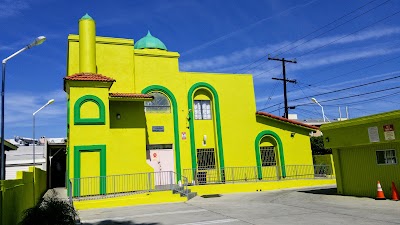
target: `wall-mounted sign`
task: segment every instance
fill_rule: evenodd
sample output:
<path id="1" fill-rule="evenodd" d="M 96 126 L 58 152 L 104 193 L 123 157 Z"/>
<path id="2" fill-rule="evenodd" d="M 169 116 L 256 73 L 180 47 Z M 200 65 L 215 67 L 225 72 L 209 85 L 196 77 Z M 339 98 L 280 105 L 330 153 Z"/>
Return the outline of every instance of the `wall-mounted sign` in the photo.
<path id="1" fill-rule="evenodd" d="M 156 151 L 152 150 L 150 153 L 151 157 L 151 161 L 159 161 L 159 156 L 158 151 Z"/>
<path id="2" fill-rule="evenodd" d="M 182 132 L 182 140 L 186 140 L 186 132 Z"/>
<path id="3" fill-rule="evenodd" d="M 385 140 L 395 140 L 395 137 L 394 128 L 393 124 L 388 124 L 383 126 L 384 132 Z"/>
<path id="4" fill-rule="evenodd" d="M 369 127 L 368 129 L 368 133 L 370 142 L 378 142 L 380 141 L 379 136 L 378 127 Z"/>
<path id="5" fill-rule="evenodd" d="M 164 126 L 152 126 L 152 132 L 164 132 Z"/>

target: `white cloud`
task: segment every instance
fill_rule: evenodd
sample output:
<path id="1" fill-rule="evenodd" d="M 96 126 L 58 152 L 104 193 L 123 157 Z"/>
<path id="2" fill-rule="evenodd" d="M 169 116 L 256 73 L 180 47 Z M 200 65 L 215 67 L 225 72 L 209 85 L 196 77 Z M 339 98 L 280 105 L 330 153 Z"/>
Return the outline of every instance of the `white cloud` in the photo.
<path id="1" fill-rule="evenodd" d="M 269 52 L 273 52 L 274 50 L 282 48 L 279 52 L 284 52 L 289 49 L 290 54 L 303 53 L 316 48 L 320 48 L 325 45 L 340 45 L 369 40 L 372 40 L 393 35 L 400 34 L 400 27 L 376 27 L 376 28 L 350 35 L 336 35 L 322 38 L 318 38 L 306 43 L 305 40 L 301 40 L 289 46 L 289 41 L 284 42 L 272 45 L 252 47 L 236 51 L 228 54 L 215 56 L 210 58 L 194 60 L 180 63 L 180 68 L 185 71 L 194 71 L 199 70 L 204 71 L 213 69 L 214 70 L 222 70 L 225 72 L 230 72 L 224 69 L 235 66 L 239 63 L 247 62 L 265 56 Z M 329 44 L 337 39 L 341 39 L 331 44 Z M 247 65 L 245 64 L 238 68 L 242 68 Z M 233 73 L 237 71 L 229 71 Z M 248 72 L 247 70 L 242 72 Z M 253 70 L 253 74 L 255 74 Z"/>
<path id="2" fill-rule="evenodd" d="M 394 48 L 394 45 L 374 45 L 366 47 L 346 49 L 339 52 L 335 50 L 318 54 L 298 60 L 297 64 L 286 68 L 288 72 L 289 71 L 291 78 L 296 78 L 296 72 L 301 70 L 317 68 L 323 66 L 337 64 L 350 61 L 372 57 L 377 57 L 391 54 L 400 52 L 400 48 Z M 253 74 L 257 84 L 263 84 L 271 81 L 272 75 L 279 75 L 282 69 L 279 65 L 267 63 L 248 72 Z M 395 46 L 399 47 L 399 45 Z"/>
<path id="3" fill-rule="evenodd" d="M 310 1 L 302 4 L 296 5 L 277 13 L 278 14 L 270 15 L 255 22 L 232 32 L 219 37 L 202 44 L 186 51 L 181 53 L 181 55 L 186 55 L 191 54 L 198 51 L 206 48 L 236 35 L 245 31 L 247 31 L 273 18 L 282 16 L 283 15 L 295 9 L 305 7 L 312 4 L 319 0 L 312 0 Z"/>
<path id="4" fill-rule="evenodd" d="M 30 7 L 27 1 L 23 0 L 0 0 L 0 17 L 7 17 L 14 16 L 19 14 L 24 10 L 29 9 Z"/>
<path id="5" fill-rule="evenodd" d="M 55 103 L 46 107 L 46 108 L 41 111 L 36 116 L 38 122 L 37 125 L 39 126 L 47 124 L 51 125 L 53 120 L 57 121 L 61 119 L 66 116 L 66 98 L 61 91 L 51 91 L 53 92 L 39 94 L 29 93 L 7 93 L 5 97 L 5 121 L 7 128 L 18 127 L 32 127 L 32 113 L 39 109 L 42 106 L 50 99 L 55 98 Z"/>
<path id="6" fill-rule="evenodd" d="M 349 35 L 336 35 L 323 38 L 318 38 L 311 41 L 307 42 L 307 40 L 300 40 L 294 44 L 283 49 L 279 52 L 283 52 L 293 49 L 292 53 L 293 52 L 301 52 L 310 50 L 321 47 L 327 45 L 332 45 L 345 44 L 373 39 L 381 38 L 387 36 L 395 35 L 400 33 L 400 27 L 388 27 L 384 28 L 377 28 L 364 31 Z"/>

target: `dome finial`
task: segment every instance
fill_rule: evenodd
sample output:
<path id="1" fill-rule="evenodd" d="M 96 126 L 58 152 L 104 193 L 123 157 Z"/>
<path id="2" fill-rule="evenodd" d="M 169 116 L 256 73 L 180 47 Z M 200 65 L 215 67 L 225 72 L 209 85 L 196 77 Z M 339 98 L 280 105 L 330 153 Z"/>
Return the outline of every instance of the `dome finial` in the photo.
<path id="1" fill-rule="evenodd" d="M 149 30 L 148 31 L 147 36 L 152 36 Z"/>
<path id="2" fill-rule="evenodd" d="M 80 19 L 89 19 L 93 20 L 93 18 L 87 13 Z"/>

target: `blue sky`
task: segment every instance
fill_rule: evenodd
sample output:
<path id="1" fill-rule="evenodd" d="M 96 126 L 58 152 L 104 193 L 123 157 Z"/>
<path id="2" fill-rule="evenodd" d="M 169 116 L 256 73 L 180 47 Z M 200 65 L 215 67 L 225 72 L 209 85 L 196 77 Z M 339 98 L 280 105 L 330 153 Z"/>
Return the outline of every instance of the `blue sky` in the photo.
<path id="1" fill-rule="evenodd" d="M 6 138 L 11 138 L 15 135 L 32 137 L 32 113 L 53 97 L 56 102 L 36 115 L 36 136 L 66 137 L 66 96 L 62 89 L 63 81 L 66 71 L 66 47 L 68 34 L 77 33 L 78 19 L 87 12 L 97 21 L 97 35 L 139 39 L 149 30 L 166 44 L 169 50 L 181 53 L 180 66 L 181 71 L 199 71 L 229 73 L 252 73 L 254 80 L 257 108 L 283 116 L 283 92 L 282 83 L 270 78 L 282 76 L 279 62 L 267 60 L 266 55 L 297 59 L 298 64 L 287 64 L 287 78 L 297 80 L 298 84 L 288 84 L 289 105 L 297 107 L 289 113 L 297 113 L 300 119 L 313 118 L 322 118 L 320 108 L 310 101 L 310 97 L 316 97 L 324 107 L 327 117 L 332 120 L 339 117 L 338 108 L 349 106 L 350 118 L 399 109 L 400 80 L 393 77 L 400 76 L 400 3 L 395 0 L 371 0 L 359 1 L 337 0 L 333 1 L 317 0 L 279 0 L 257 1 L 208 0 L 200 1 L 189 0 L 171 1 L 136 0 L 100 1 L 0 0 L 0 58 L 3 59 L 32 41 L 36 37 L 44 34 L 47 38 L 46 42 L 19 55 L 7 63 L 6 96 Z M 322 93 L 389 78 L 393 79 L 340 92 L 318 96 Z M 380 92 L 351 98 L 351 96 L 375 91 Z"/>

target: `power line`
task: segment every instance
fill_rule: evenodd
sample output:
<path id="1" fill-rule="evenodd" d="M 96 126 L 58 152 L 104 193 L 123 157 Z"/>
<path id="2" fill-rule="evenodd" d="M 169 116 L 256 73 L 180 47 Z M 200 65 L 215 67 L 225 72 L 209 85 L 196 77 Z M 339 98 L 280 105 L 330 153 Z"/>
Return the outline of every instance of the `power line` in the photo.
<path id="1" fill-rule="evenodd" d="M 298 86 L 303 94 L 304 94 L 305 98 L 309 98 L 308 97 L 303 90 L 299 84 Z M 313 105 L 313 108 L 316 113 L 317 111 L 315 107 L 315 105 Z M 297 83 L 296 82 L 296 84 L 297 84 Z"/>
<path id="2" fill-rule="evenodd" d="M 291 45 L 315 33 L 323 29 L 346 17 L 347 16 L 352 14 L 370 4 L 378 0 L 373 0 L 363 5 L 344 15 L 325 25 L 315 30 L 288 44 L 273 51 L 272 53 L 274 53 Z M 247 65 L 239 70 L 237 73 L 258 62 L 266 58 L 268 56 L 263 56 Z M 328 31 L 329 32 L 344 24 L 340 24 L 342 25 L 337 26 L 332 29 Z M 382 5 L 387 3 L 389 0 L 380 5 L 378 7 Z M 358 17 L 365 14 L 366 13 L 359 15 Z M 377 8 L 377 7 L 373 8 L 373 9 Z M 327 32 L 323 33 L 323 34 L 327 33 Z M 248 71 L 250 70 L 246 70 L 246 72 Z M 349 22 L 348 20 L 346 23 Z M 303 45 L 305 43 L 304 41 Z M 352 18 L 355 19 L 357 18 Z M 251 68 L 252 69 L 255 67 Z"/>
<path id="3" fill-rule="evenodd" d="M 317 82 L 314 83 L 309 85 L 309 86 L 313 86 L 317 84 L 335 79 L 339 77 L 345 76 L 350 74 L 356 72 L 373 67 L 379 65 L 383 64 L 381 63 L 386 63 L 386 62 L 400 58 L 400 56 L 396 56 L 396 57 L 391 58 L 375 63 L 369 65 L 364 67 L 358 68 L 360 69 L 353 70 L 349 72 L 344 73 L 340 75 L 327 79 Z"/>
<path id="4" fill-rule="evenodd" d="M 377 21 L 354 32 L 352 32 L 339 38 L 332 41 L 322 46 L 312 49 L 312 50 L 305 53 L 297 57 L 298 58 L 300 58 L 306 55 L 308 55 L 313 52 L 317 50 L 325 47 L 342 39 L 358 32 L 372 26 L 385 20 L 400 13 L 400 11 L 396 11 L 396 12 Z M 262 75 L 266 73 L 267 72 L 271 71 L 273 69 L 266 71 L 261 73 L 256 76 L 252 77 L 254 78 Z"/>
<path id="5" fill-rule="evenodd" d="M 369 102 L 372 102 L 380 100 L 385 99 L 386 102 L 391 102 L 396 104 L 400 104 L 399 102 L 395 102 L 393 101 L 387 100 L 387 97 L 399 95 L 400 94 L 400 90 L 399 92 L 395 92 L 387 95 L 383 95 L 378 97 L 372 98 L 366 100 L 356 101 L 348 103 L 349 102 L 341 104 L 343 105 L 350 106 L 357 105 Z M 341 105 L 334 105 L 324 104 L 324 107 L 337 107 Z M 272 111 L 269 112 L 274 112 L 279 110 L 283 108 L 284 107 L 279 107 L 279 108 Z M 312 104 L 304 104 L 300 106 L 310 106 Z M 301 110 L 300 108 L 296 108 L 296 110 Z M 260 111 L 262 110 L 264 109 L 260 109 Z M 372 113 L 372 110 L 368 110 L 371 111 Z M 353 108 L 355 107 L 350 107 Z M 377 112 L 379 111 L 374 111 Z M 299 106 L 301 105 L 297 105 Z M 367 109 L 366 111 L 368 111 Z"/>
<path id="6" fill-rule="evenodd" d="M 342 39 L 360 31 L 372 26 L 385 20 L 400 13 L 400 11 L 396 11 L 396 12 L 377 21 L 362 28 L 357 30 L 358 31 L 352 32 L 350 33 L 332 41 L 322 46 L 316 48 L 301 55 L 296 58 L 300 58 L 306 55 L 308 55 L 312 52 L 314 52 L 314 51 L 325 47 Z"/>
<path id="7" fill-rule="evenodd" d="M 274 58 L 268 57 L 268 61 L 269 60 L 279 61 L 282 62 L 282 70 L 283 78 L 271 78 L 275 80 L 279 80 L 283 81 L 284 97 L 285 112 L 284 117 L 287 118 L 288 118 L 288 110 L 287 93 L 287 82 L 294 83 L 296 83 L 296 80 L 292 80 L 286 79 L 286 72 L 285 65 L 287 62 L 292 63 L 298 63 L 294 60 L 288 60 L 284 58 Z"/>
<path id="8" fill-rule="evenodd" d="M 312 95 L 315 96 L 320 96 L 329 94 L 338 92 L 352 89 L 365 86 L 382 82 L 389 80 L 400 78 L 400 74 L 399 76 L 397 76 L 380 80 L 367 83 L 362 84 L 349 87 L 336 90 L 323 93 Z M 303 99 L 306 99 L 310 97 L 311 96 L 305 96 L 307 97 L 297 98 L 290 101 L 295 101 Z"/>
<path id="9" fill-rule="evenodd" d="M 373 67 L 396 59 L 400 58 L 400 56 L 396 56 L 396 57 L 391 58 L 375 63 L 369 65 L 364 67 L 359 68 L 355 70 L 350 71 L 334 77 L 317 82 L 312 84 L 308 84 L 308 88 L 311 86 L 316 87 L 313 85 L 319 84 L 323 82 L 329 81 L 335 79 L 339 77 L 345 76 L 350 74 L 356 72 Z M 275 104 L 271 106 L 268 106 L 270 107 L 260 109 L 260 110 L 264 110 L 268 108 L 271 108 L 280 104 Z M 324 93 L 322 93 L 320 94 L 313 95 L 315 96 L 324 95 Z M 394 79 L 400 77 L 398 76 L 388 79 Z M 295 100 L 291 100 L 291 101 L 295 101 L 300 99 L 293 99 Z"/>
<path id="10" fill-rule="evenodd" d="M 394 77 L 383 79 L 371 82 L 357 85 L 345 88 L 335 90 L 323 93 L 317 94 L 312 95 L 314 96 L 320 96 L 334 93 L 339 92 L 356 88 L 365 86 L 382 82 L 389 80 L 400 78 L 400 75 Z M 305 97 L 297 98 L 290 101 L 295 101 L 303 99 L 307 99 L 311 96 Z M 279 104 L 275 104 L 271 106 L 270 107 L 278 106 L 277 105 Z M 260 110 L 264 110 L 266 108 L 264 108 Z"/>
<path id="11" fill-rule="evenodd" d="M 388 100 L 387 97 L 395 96 L 400 94 L 400 92 L 396 92 L 386 95 L 384 95 L 377 97 L 364 100 L 362 100 L 350 102 L 342 103 L 345 105 L 357 105 L 361 104 L 375 101 L 380 100 L 385 98 L 385 101 L 390 102 L 397 104 L 400 104 L 399 102 L 396 102 Z M 323 105 L 326 106 L 340 106 L 338 105 Z"/>
<path id="12" fill-rule="evenodd" d="M 361 14 L 356 16 L 351 19 L 344 22 L 329 30 L 321 34 L 298 45 L 284 51 L 277 55 L 280 55 L 298 47 L 313 40 L 314 40 L 319 37 L 341 26 L 349 22 L 362 16 L 383 5 L 387 3 L 392 0 L 386 0 L 386 1 L 366 11 Z"/>
<path id="13" fill-rule="evenodd" d="M 366 95 L 371 94 L 378 93 L 382 92 L 396 89 L 400 88 L 400 86 L 396 86 L 398 87 L 387 88 L 389 89 L 383 89 L 376 91 L 370 92 L 354 95 L 348 96 L 337 98 L 331 99 L 320 101 L 319 102 L 319 103 L 335 101 L 349 98 L 357 97 Z M 313 103 L 303 103 L 305 104 L 300 104 L 295 106 L 295 107 L 305 105 L 315 104 Z"/>
<path id="14" fill-rule="evenodd" d="M 319 0 L 312 0 L 304 4 L 302 4 L 296 5 L 280 12 L 279 13 L 262 19 L 247 26 L 241 28 L 212 40 L 202 44 L 198 46 L 181 53 L 181 55 L 186 55 L 212 45 L 228 38 L 234 35 L 243 31 L 251 29 L 253 27 L 277 16 L 279 16 L 285 13 L 293 10 L 300 7 L 304 7 L 317 1 Z"/>
<path id="15" fill-rule="evenodd" d="M 313 86 L 316 87 L 315 84 L 317 84 L 331 80 L 336 78 L 350 74 L 365 69 L 378 65 L 380 65 L 389 61 L 399 58 L 400 56 L 395 56 L 397 57 L 390 58 L 380 62 L 374 63 L 370 65 L 363 67 L 362 67 L 358 69 L 343 73 L 343 74 L 327 79 L 311 84 L 309 84 L 299 81 L 298 82 L 299 85 L 302 85 L 306 87 L 312 89 L 309 87 Z M 396 44 L 389 47 L 388 48 L 388 49 L 392 49 L 396 47 L 400 46 L 400 43 L 396 43 Z M 324 71 L 327 71 L 327 69 L 323 69 L 325 70 L 320 70 L 314 73 L 319 74 Z M 332 66 L 329 68 L 334 67 L 338 67 L 335 65 L 333 66 Z"/>
<path id="16" fill-rule="evenodd" d="M 266 102 L 263 107 L 263 108 L 268 104 L 272 97 L 274 93 L 276 88 L 277 88 L 278 84 L 279 83 L 275 83 L 275 85 L 274 85 L 270 94 L 267 101 Z"/>

